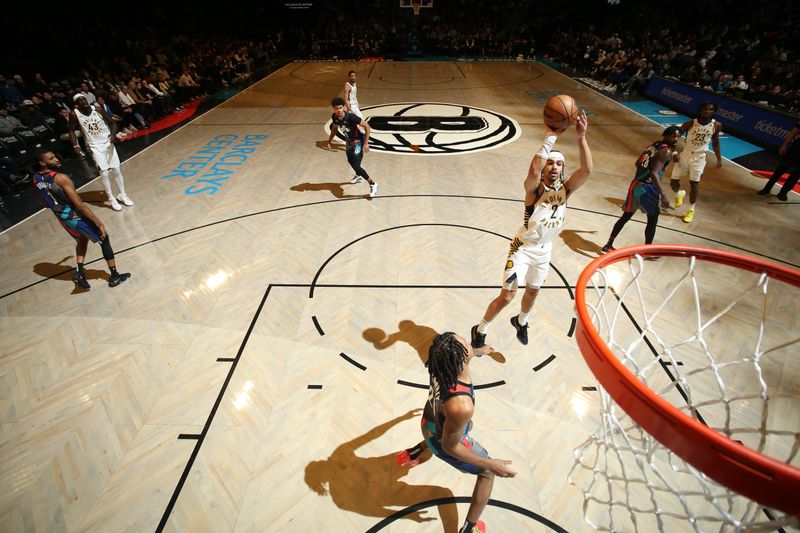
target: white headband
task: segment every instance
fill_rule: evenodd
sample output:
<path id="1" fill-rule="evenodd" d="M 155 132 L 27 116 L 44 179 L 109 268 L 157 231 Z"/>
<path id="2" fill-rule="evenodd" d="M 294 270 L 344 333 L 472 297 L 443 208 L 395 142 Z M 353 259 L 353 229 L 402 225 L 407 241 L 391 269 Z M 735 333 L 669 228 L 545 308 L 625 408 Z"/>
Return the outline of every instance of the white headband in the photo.
<path id="1" fill-rule="evenodd" d="M 551 150 L 546 159 L 556 161 L 560 161 L 565 164 L 565 159 L 563 155 L 560 151 L 556 150 Z"/>

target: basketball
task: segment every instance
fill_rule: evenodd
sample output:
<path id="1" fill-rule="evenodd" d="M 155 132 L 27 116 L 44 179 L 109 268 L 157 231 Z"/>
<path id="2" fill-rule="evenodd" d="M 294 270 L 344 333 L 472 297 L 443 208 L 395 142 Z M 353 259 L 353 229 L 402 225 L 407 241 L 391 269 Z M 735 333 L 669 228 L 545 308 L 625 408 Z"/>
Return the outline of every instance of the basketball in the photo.
<path id="1" fill-rule="evenodd" d="M 553 130 L 560 130 L 567 127 L 577 121 L 578 113 L 578 107 L 573 97 L 566 95 L 558 95 L 549 100 L 543 110 L 543 116 L 545 124 Z"/>

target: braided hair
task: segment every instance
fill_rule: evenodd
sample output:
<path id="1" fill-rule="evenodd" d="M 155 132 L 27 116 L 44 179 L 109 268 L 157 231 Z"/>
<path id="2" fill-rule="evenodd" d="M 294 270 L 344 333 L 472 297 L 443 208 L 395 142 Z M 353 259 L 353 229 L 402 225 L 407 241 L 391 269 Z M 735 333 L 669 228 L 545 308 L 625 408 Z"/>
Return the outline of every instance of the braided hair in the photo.
<path id="1" fill-rule="evenodd" d="M 438 335 L 434 338 L 429 349 L 427 365 L 430 374 L 434 377 L 441 387 L 448 389 L 452 388 L 456 385 L 458 374 L 462 370 L 467 358 L 467 350 L 465 346 L 457 340 L 453 332 L 447 332 Z"/>

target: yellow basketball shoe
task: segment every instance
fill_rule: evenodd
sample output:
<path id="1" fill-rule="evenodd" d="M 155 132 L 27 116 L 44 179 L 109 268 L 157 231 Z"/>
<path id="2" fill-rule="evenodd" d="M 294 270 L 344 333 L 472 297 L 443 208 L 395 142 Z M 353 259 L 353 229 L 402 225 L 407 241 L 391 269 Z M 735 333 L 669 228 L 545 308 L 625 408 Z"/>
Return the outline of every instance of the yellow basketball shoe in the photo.
<path id="1" fill-rule="evenodd" d="M 674 208 L 678 208 L 682 205 L 683 199 L 686 193 L 686 191 L 684 190 L 680 190 L 675 193 L 674 198 Z"/>

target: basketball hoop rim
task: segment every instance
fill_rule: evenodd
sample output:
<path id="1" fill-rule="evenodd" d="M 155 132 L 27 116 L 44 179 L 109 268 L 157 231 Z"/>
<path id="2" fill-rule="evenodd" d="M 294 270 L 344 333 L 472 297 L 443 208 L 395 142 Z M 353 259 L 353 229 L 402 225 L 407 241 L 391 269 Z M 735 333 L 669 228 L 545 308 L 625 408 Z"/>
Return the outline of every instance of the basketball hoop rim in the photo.
<path id="1" fill-rule="evenodd" d="M 645 256 L 695 257 L 699 260 L 714 262 L 759 273 L 766 273 L 773 278 L 800 288 L 800 271 L 765 261 L 709 248 L 669 245 L 639 245 L 614 250 L 595 259 L 581 273 L 576 286 L 576 310 L 577 316 L 576 339 L 586 362 L 604 389 L 627 414 L 651 435 L 687 462 L 719 483 L 763 505 L 800 517 L 800 469 L 769 457 L 736 442 L 697 421 L 655 393 L 626 368 L 606 344 L 592 322 L 587 305 L 586 288 L 591 278 L 599 269 L 638 255 Z"/>

